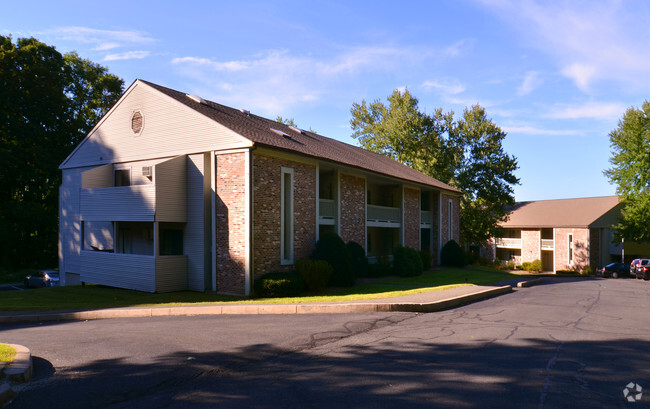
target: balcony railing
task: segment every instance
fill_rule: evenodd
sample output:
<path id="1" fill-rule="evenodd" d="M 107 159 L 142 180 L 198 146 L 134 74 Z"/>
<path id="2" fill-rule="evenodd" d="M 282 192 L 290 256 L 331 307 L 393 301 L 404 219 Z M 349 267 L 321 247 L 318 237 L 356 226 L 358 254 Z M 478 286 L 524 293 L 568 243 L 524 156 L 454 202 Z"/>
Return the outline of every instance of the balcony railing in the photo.
<path id="1" fill-rule="evenodd" d="M 432 225 L 433 223 L 433 212 L 431 211 L 421 211 L 420 221 L 421 225 Z"/>
<path id="2" fill-rule="evenodd" d="M 319 220 L 321 224 L 334 224 L 336 219 L 337 213 L 337 206 L 335 200 L 327 199 L 319 199 Z"/>
<path id="3" fill-rule="evenodd" d="M 496 238 L 495 243 L 496 241 L 496 246 L 502 248 L 509 248 L 520 249 L 522 246 L 522 242 L 521 238 Z"/>
<path id="4" fill-rule="evenodd" d="M 544 250 L 553 250 L 554 248 L 554 240 L 552 239 L 541 239 L 541 249 Z"/>
<path id="5" fill-rule="evenodd" d="M 400 208 L 372 205 L 367 205 L 367 221 L 369 226 L 399 227 L 401 223 L 401 210 Z"/>

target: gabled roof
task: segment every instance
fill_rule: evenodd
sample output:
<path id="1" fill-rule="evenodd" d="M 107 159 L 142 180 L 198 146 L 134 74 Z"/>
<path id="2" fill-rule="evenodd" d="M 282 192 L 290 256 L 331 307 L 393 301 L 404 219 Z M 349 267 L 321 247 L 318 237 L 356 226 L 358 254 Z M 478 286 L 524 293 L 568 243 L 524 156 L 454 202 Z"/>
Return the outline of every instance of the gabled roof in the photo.
<path id="1" fill-rule="evenodd" d="M 603 197 L 548 200 L 537 201 L 517 202 L 510 212 L 508 221 L 499 225 L 505 228 L 537 228 L 570 227 L 583 228 L 604 226 L 595 226 L 600 221 L 606 219 L 615 221 L 615 217 L 606 217 L 610 211 L 615 210 L 619 203 L 619 196 L 607 196 Z"/>
<path id="2" fill-rule="evenodd" d="M 187 94 L 177 91 L 146 81 L 138 80 L 228 128 L 251 141 L 256 145 L 300 154 L 321 160 L 325 160 L 419 184 L 435 187 L 457 194 L 461 191 L 385 156 L 307 131 L 288 126 L 250 113 L 198 98 L 190 98 Z"/>

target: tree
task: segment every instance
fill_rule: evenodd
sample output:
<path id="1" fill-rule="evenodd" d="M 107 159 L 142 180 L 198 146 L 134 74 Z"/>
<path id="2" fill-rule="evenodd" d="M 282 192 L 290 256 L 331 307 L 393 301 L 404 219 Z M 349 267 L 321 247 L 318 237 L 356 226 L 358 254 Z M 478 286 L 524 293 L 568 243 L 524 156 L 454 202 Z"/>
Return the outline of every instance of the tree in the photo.
<path id="1" fill-rule="evenodd" d="M 506 205 L 514 205 L 513 186 L 520 181 L 514 175 L 514 171 L 518 168 L 516 158 L 505 153 L 501 144 L 506 134 L 486 116 L 485 109 L 477 105 L 465 110 L 462 118 L 456 121 L 453 112 L 443 113 L 442 109 L 435 110 L 433 114 L 422 113 L 418 107 L 418 101 L 407 89 L 403 92 L 396 90 L 388 98 L 388 106 L 378 100 L 368 105 L 364 100 L 361 104 L 354 103 L 351 110 L 353 135 L 365 149 L 383 154 L 463 191 L 461 202 L 461 239 L 465 244 L 477 243 L 500 234 L 498 223 L 507 219 Z"/>
<path id="2" fill-rule="evenodd" d="M 106 68 L 82 59 L 75 53 L 62 55 L 54 48 L 31 38 L 22 38 L 13 43 L 10 37 L 0 36 L 0 158 L 0 264 L 1 268 L 15 268 L 33 265 L 51 265 L 56 263 L 57 243 L 58 186 L 62 183 L 58 166 L 108 109 L 117 101 L 123 90 L 123 80 L 107 72 Z"/>
<path id="3" fill-rule="evenodd" d="M 615 228 L 615 240 L 620 242 L 621 238 L 642 242 L 650 241 L 650 232 L 648 228 L 650 221 L 650 102 L 645 101 L 641 108 L 629 108 L 618 123 L 618 127 L 609 133 L 610 144 L 612 151 L 612 155 L 610 159 L 611 167 L 603 172 L 611 182 L 617 185 L 616 193 L 620 196 L 622 204 L 621 216 Z"/>
<path id="4" fill-rule="evenodd" d="M 484 109 L 477 104 L 464 111 L 463 116 L 453 127 L 449 141 L 458 151 L 462 150 L 462 155 L 457 156 L 460 163 L 456 163 L 453 184 L 464 192 L 461 202 L 461 242 L 469 244 L 482 242 L 491 237 L 499 237 L 501 233 L 498 223 L 507 220 L 508 210 L 515 203 L 513 186 L 519 183 L 519 179 L 514 175 L 514 171 L 518 168 L 516 158 L 505 153 L 501 144 L 506 134 L 487 117 Z"/>

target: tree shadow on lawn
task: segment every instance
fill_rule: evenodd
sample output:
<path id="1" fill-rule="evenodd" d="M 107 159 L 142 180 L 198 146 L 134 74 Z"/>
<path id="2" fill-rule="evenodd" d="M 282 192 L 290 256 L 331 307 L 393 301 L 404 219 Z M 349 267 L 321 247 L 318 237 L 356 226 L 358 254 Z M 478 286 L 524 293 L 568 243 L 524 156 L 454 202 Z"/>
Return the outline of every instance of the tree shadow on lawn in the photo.
<path id="1" fill-rule="evenodd" d="M 240 408 L 329 408 L 340 407 L 363 408 L 421 408 L 444 407 L 483 408 L 526 408 L 627 407 L 622 391 L 629 382 L 650 386 L 650 376 L 647 366 L 650 341 L 629 338 L 615 342 L 524 340 L 515 346 L 499 342 L 475 341 L 462 344 L 447 344 L 431 338 L 401 343 L 399 335 L 394 337 L 368 345 L 352 344 L 332 349 L 334 344 L 326 344 L 296 351 L 282 350 L 266 344 L 253 345 L 228 353 L 217 350 L 209 353 L 194 353 L 183 349 L 146 364 L 130 364 L 121 359 L 99 360 L 84 366 L 69 368 L 54 377 L 52 382 L 37 382 L 18 396 L 9 408 L 212 408 L 217 407 Z M 649 406 L 650 399 L 646 397 L 634 404 L 636 408 Z"/>

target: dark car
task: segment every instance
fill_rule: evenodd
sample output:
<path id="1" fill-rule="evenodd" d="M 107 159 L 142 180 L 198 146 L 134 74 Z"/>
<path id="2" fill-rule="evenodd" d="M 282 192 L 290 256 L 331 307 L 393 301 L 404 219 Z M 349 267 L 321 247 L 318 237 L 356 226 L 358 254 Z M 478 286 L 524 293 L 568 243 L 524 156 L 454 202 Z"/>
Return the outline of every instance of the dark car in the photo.
<path id="1" fill-rule="evenodd" d="M 617 278 L 627 276 L 625 277 L 630 277 L 630 266 L 626 264 L 618 262 L 613 262 L 600 269 L 598 269 L 596 273 L 606 278 L 608 277 Z"/>
<path id="2" fill-rule="evenodd" d="M 637 279 L 641 279 L 648 280 L 650 279 L 650 259 L 640 259 L 640 260 L 635 269 L 635 275 Z"/>
<path id="3" fill-rule="evenodd" d="M 631 275 L 635 275 L 637 266 L 641 260 L 642 259 L 635 259 L 630 263 L 630 267 L 629 270 Z"/>
<path id="4" fill-rule="evenodd" d="M 29 275 L 25 277 L 24 282 L 24 287 L 27 288 L 34 287 L 38 288 L 43 287 L 52 287 L 59 286 L 59 272 L 55 270 L 42 270 L 40 271 Z"/>

